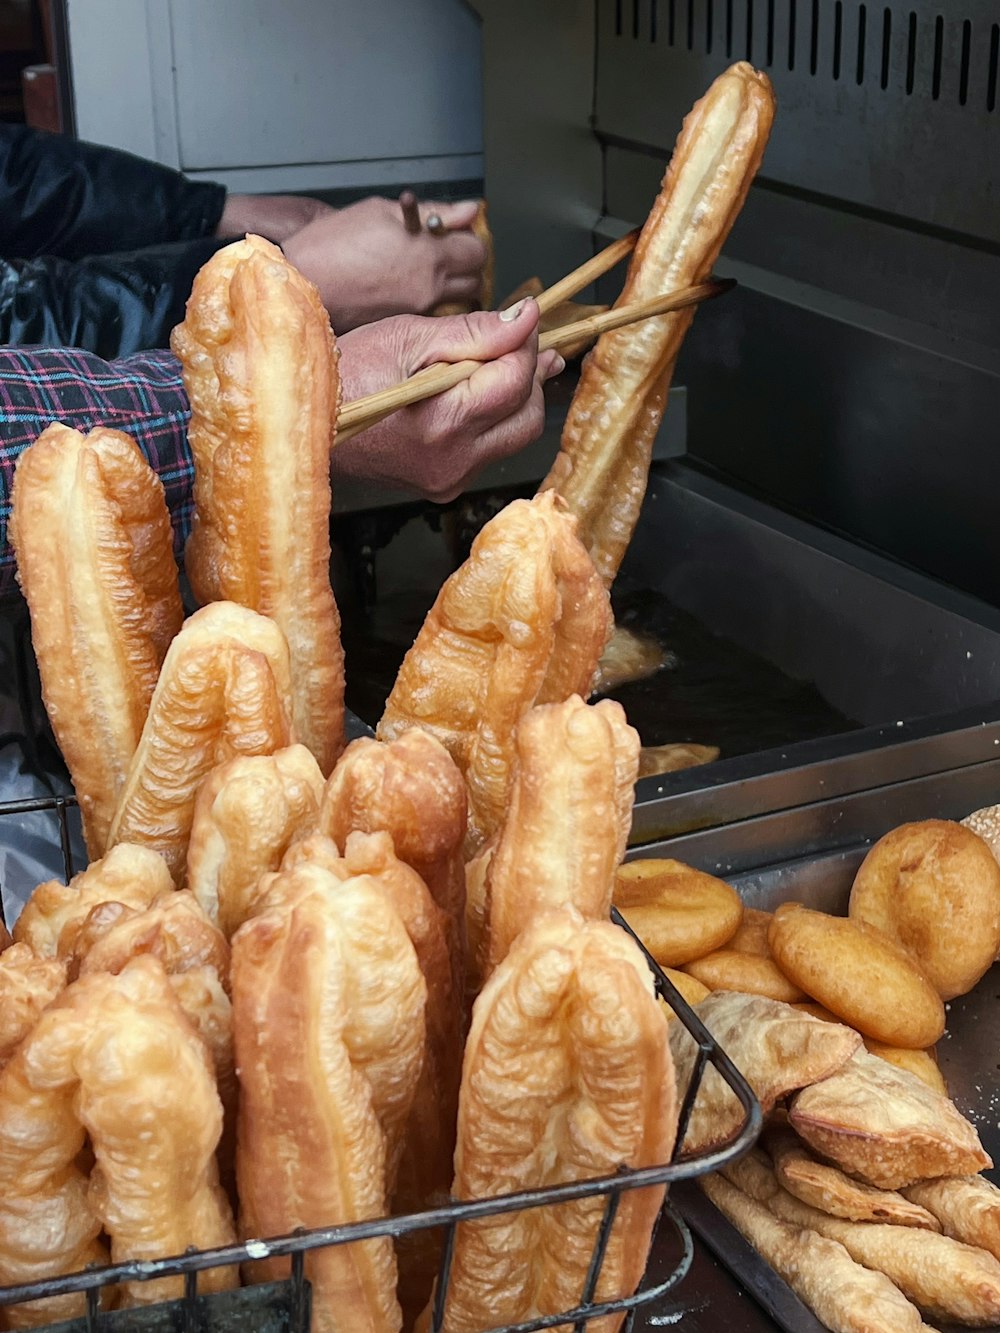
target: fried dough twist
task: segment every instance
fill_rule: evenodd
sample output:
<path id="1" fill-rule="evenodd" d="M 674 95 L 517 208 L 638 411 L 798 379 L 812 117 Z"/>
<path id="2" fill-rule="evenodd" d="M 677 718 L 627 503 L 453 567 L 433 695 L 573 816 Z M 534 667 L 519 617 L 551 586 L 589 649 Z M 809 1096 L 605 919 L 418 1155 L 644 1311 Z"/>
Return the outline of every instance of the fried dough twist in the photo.
<path id="1" fill-rule="evenodd" d="M 581 536 L 607 586 L 613 582 L 636 525 L 646 489 L 652 447 L 661 420 L 676 358 L 695 312 L 691 309 L 654 318 L 601 336 L 586 361 L 564 425 L 560 452 L 542 486 L 559 491 L 579 519 Z M 763 157 L 774 114 L 774 99 L 768 78 L 741 61 L 719 76 L 686 118 L 658 196 L 642 230 L 616 308 L 706 280 L 737 217 Z"/>
<path id="2" fill-rule="evenodd" d="M 239 757 L 217 767 L 204 782 L 196 798 L 187 857 L 187 884 L 209 917 L 218 924 L 228 939 L 257 909 L 257 892 L 262 875 L 276 871 L 292 839 L 313 832 L 323 792 L 323 776 L 310 751 L 300 744 L 266 755 Z"/>
<path id="3" fill-rule="evenodd" d="M 630 825 L 640 742 L 620 705 L 607 700 L 590 707 L 575 695 L 563 703 L 540 706 L 524 714 L 516 730 L 516 764 L 506 819 L 486 876 L 485 929 L 480 959 L 485 977 L 503 960 L 517 935 L 542 911 L 573 905 L 585 919 L 608 919 L 616 870 L 624 854 Z"/>
<path id="4" fill-rule="evenodd" d="M 210 604 L 189 618 L 168 652 L 110 829 L 109 846 L 128 841 L 153 848 L 164 858 L 176 882 L 182 881 L 196 795 L 201 783 L 214 767 L 238 755 L 270 754 L 290 743 L 290 695 L 288 648 L 275 622 L 230 602 Z"/>
<path id="5" fill-rule="evenodd" d="M 184 322 L 172 333 L 171 346 L 181 362 L 192 411 L 189 435 L 195 466 L 195 518 L 186 553 L 186 568 L 198 601 L 232 600 L 273 618 L 287 638 L 291 656 L 295 731 L 327 775 L 343 745 L 344 668 L 339 615 L 330 582 L 330 502 L 329 457 L 340 390 L 335 344 L 326 312 L 315 288 L 268 242 L 250 235 L 216 253 L 196 277 Z"/>
<path id="6" fill-rule="evenodd" d="M 207 1051 L 184 1017 L 160 964 L 150 957 L 131 961 L 120 976 L 96 975 L 74 982 L 45 1013 L 0 1076 L 0 1279 L 6 1283 L 73 1271 L 105 1257 L 97 1236 L 103 1226 L 110 1238 L 112 1260 L 149 1259 L 182 1253 L 188 1245 L 205 1248 L 234 1242 L 232 1219 L 218 1183 L 214 1156 L 223 1117 Z M 83 1296 L 17 1306 L 7 1312 L 13 1327 L 28 1327 L 83 1309 Z M 182 1277 L 125 1284 L 125 1304 L 147 1304 L 180 1296 Z M 203 1273 L 199 1287 L 206 1292 L 233 1286 L 236 1275 L 226 1269 Z M 87 1133 L 96 1159 L 89 1183 L 76 1162 Z"/>
<path id="7" fill-rule="evenodd" d="M 509 787 L 515 727 L 523 712 L 536 703 L 560 702 L 573 694 L 586 694 L 611 627 L 610 608 L 606 592 L 578 538 L 575 520 L 555 494 L 544 494 L 531 501 L 514 500 L 482 529 L 473 544 L 469 559 L 446 581 L 403 663 L 378 728 L 379 739 L 390 742 L 412 727 L 425 728 L 445 746 L 465 778 L 469 793 L 469 823 L 465 854 L 472 856 L 502 823 Z"/>
<path id="8" fill-rule="evenodd" d="M 164 655 L 183 618 L 172 546 L 171 526 L 161 482 L 129 436 L 99 427 L 86 436 L 54 422 L 17 461 L 8 534 L 17 558 L 17 576 L 29 608 L 44 703 L 79 799 L 88 851 L 93 858 L 103 854 L 115 805 L 138 742 Z"/>
<path id="9" fill-rule="evenodd" d="M 173 882 L 163 859 L 147 847 L 120 843 L 99 860 L 93 862 L 64 885 L 56 880 L 44 882 L 35 888 L 14 926 L 14 940 L 28 944 L 38 956 L 43 958 L 70 957 L 74 952 L 77 934 L 92 910 L 105 903 L 117 903 L 136 910 L 146 909 L 160 893 L 173 890 Z"/>
<path id="10" fill-rule="evenodd" d="M 467 794 L 463 777 L 445 747 L 428 732 L 414 727 L 386 744 L 363 737 L 349 744 L 326 784 L 317 826 L 343 850 L 351 832 L 388 832 L 396 855 L 421 877 L 438 906 L 446 913 L 455 994 L 461 996 L 464 986 L 465 956 L 465 879 L 462 850 L 467 826 Z"/>
<path id="11" fill-rule="evenodd" d="M 519 938 L 478 997 L 464 1059 L 453 1192 L 457 1199 L 486 1198 L 518 1190 L 604 1176 L 621 1166 L 642 1167 L 669 1161 L 676 1129 L 677 1102 L 666 1020 L 654 996 L 651 975 L 639 950 L 624 932 L 606 922 L 585 922 L 572 908 L 540 917 Z M 580 1302 L 593 1246 L 607 1199 L 601 1195 L 567 1204 L 500 1215 L 458 1226 L 444 1321 L 446 1333 L 468 1333 L 571 1309 Z M 652 1227 L 663 1199 L 662 1187 L 623 1192 L 597 1289 L 598 1301 L 633 1292 L 646 1265 Z M 607 1330 L 620 1324 L 620 1315 L 594 1325 Z"/>
<path id="12" fill-rule="evenodd" d="M 275 878 L 268 910 L 244 924 L 233 939 L 234 1026 L 241 1092 L 238 1173 L 244 1235 L 279 1235 L 298 1226 L 325 1226 L 383 1216 L 387 1208 L 387 1140 L 397 1135 L 411 1103 L 422 1057 L 425 988 L 412 945 L 398 916 L 378 887 L 364 876 L 341 882 L 318 864 L 301 864 Z M 305 1269 L 313 1287 L 314 1333 L 398 1331 L 401 1313 L 395 1296 L 396 1267 L 390 1237 L 309 1252 Z M 287 1271 L 287 1261 L 270 1260 L 254 1267 L 253 1280 L 268 1280 Z"/>

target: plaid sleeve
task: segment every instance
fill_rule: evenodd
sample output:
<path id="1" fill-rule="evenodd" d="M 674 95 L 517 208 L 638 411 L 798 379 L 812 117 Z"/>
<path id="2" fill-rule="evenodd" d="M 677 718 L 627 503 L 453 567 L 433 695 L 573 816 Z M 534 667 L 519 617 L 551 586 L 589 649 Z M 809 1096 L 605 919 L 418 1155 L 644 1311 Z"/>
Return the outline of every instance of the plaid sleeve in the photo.
<path id="1" fill-rule="evenodd" d="M 13 556 L 7 534 L 14 469 L 19 456 L 53 420 L 85 433 L 98 425 L 122 430 L 134 439 L 162 481 L 173 526 L 175 554 L 179 561 L 191 522 L 193 465 L 186 438 L 190 411 L 178 361 L 167 351 L 151 351 L 108 362 L 82 350 L 0 347 L 0 602 L 17 596 Z"/>

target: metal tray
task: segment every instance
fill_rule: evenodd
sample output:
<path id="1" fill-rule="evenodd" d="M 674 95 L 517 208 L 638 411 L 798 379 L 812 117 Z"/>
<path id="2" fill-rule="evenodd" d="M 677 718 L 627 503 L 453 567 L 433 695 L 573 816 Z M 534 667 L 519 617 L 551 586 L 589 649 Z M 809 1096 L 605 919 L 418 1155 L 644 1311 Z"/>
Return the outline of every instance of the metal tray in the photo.
<path id="1" fill-rule="evenodd" d="M 725 828 L 692 833 L 632 850 L 630 858 L 666 855 L 727 878 L 748 906 L 768 910 L 793 899 L 826 911 L 844 913 L 855 872 L 872 842 L 901 823 L 924 818 L 961 818 L 974 809 L 1000 800 L 1000 758 L 780 813 L 748 819 Z M 675 1187 L 670 1197 L 699 1238 L 695 1264 L 683 1290 L 683 1299 L 670 1309 L 668 1323 L 676 1317 L 690 1333 L 727 1328 L 730 1333 L 760 1333 L 779 1328 L 791 1333 L 823 1333 L 824 1327 L 693 1184 Z M 972 992 L 948 1004 L 948 1031 L 938 1046 L 939 1062 L 953 1100 L 977 1127 L 986 1150 L 1000 1163 L 1000 1062 L 996 1044 L 1000 1007 L 1000 966 L 995 966 Z M 1000 1170 L 985 1173 L 1000 1184 Z M 743 1292 L 755 1297 L 756 1306 L 747 1301 Z"/>

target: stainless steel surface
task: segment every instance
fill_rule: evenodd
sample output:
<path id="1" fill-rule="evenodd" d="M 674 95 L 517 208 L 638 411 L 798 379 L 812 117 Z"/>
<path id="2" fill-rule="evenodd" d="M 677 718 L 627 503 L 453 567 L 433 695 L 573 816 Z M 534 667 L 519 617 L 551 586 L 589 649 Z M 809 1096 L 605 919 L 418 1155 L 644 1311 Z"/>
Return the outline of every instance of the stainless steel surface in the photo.
<path id="1" fill-rule="evenodd" d="M 671 839 L 642 848 L 641 856 L 666 855 L 727 876 L 747 905 L 767 910 L 792 899 L 835 914 L 845 912 L 854 875 L 872 841 L 905 821 L 934 817 L 957 818 L 1000 797 L 1000 759 L 748 822 L 730 828 Z M 729 1270 L 729 1275 L 696 1266 L 683 1294 L 689 1309 L 699 1311 L 706 1329 L 727 1326 L 735 1290 L 748 1290 L 763 1307 L 744 1323 L 754 1333 L 776 1327 L 795 1333 L 816 1333 L 823 1327 L 806 1314 L 786 1286 L 695 1188 L 672 1192 L 672 1198 L 697 1234 Z M 995 966 L 972 992 L 948 1004 L 948 1032 L 938 1045 L 939 1062 L 953 1100 L 977 1127 L 985 1149 L 1000 1162 L 1000 1069 L 995 1042 L 1000 1005 L 1000 967 Z"/>

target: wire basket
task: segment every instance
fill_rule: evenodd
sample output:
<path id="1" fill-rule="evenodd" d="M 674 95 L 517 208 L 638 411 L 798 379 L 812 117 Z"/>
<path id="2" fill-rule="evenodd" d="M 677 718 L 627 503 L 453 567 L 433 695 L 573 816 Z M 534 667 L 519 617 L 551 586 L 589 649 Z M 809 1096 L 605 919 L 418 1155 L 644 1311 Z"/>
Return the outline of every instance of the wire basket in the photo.
<path id="1" fill-rule="evenodd" d="M 749 1085 L 616 910 L 612 918 L 638 942 L 653 974 L 656 991 L 670 1006 L 699 1046 L 692 1076 L 682 1098 L 675 1149 L 670 1164 L 619 1172 L 612 1176 L 471 1201 L 456 1202 L 419 1213 L 310 1230 L 151 1261 L 118 1263 L 28 1284 L 0 1287 L 0 1306 L 73 1293 L 85 1293 L 86 1314 L 75 1320 L 48 1326 L 50 1333 L 162 1333 L 248 1333 L 309 1333 L 311 1313 L 310 1290 L 304 1271 L 305 1254 L 314 1249 L 435 1228 L 443 1229 L 444 1239 L 429 1333 L 442 1329 L 456 1230 L 465 1221 L 603 1196 L 604 1210 L 577 1307 L 482 1333 L 529 1333 L 557 1326 L 572 1326 L 575 1333 L 582 1333 L 591 1319 L 625 1312 L 627 1333 L 636 1310 L 662 1298 L 680 1282 L 692 1264 L 693 1241 L 687 1225 L 666 1198 L 654 1231 L 652 1257 L 668 1252 L 667 1272 L 651 1273 L 652 1262 L 634 1294 L 609 1301 L 594 1301 L 602 1265 L 623 1191 L 662 1185 L 707 1174 L 747 1151 L 761 1128 L 761 1110 Z M 741 1129 L 726 1145 L 707 1154 L 684 1156 L 684 1139 L 700 1080 L 710 1063 L 739 1100 L 745 1114 Z M 287 1256 L 290 1260 L 289 1279 L 206 1296 L 198 1294 L 198 1274 L 204 1270 Z M 5 818 L 40 813 L 54 816 L 66 881 L 75 873 L 70 816 L 76 814 L 76 799 L 70 795 L 0 803 L 0 846 Z M 118 1284 L 173 1276 L 184 1277 L 184 1296 L 178 1300 L 137 1309 L 101 1311 L 101 1290 Z"/>

